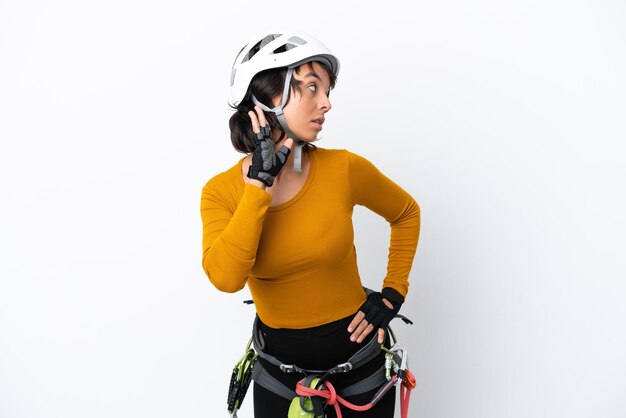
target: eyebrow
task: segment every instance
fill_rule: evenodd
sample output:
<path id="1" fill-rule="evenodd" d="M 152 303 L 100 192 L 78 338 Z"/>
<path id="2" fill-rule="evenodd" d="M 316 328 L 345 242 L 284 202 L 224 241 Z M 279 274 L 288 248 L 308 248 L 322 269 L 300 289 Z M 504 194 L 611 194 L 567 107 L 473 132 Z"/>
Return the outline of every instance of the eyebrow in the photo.
<path id="1" fill-rule="evenodd" d="M 311 71 L 311 72 L 305 75 L 304 76 L 304 77 L 308 77 L 311 76 L 317 79 L 321 82 L 322 82 L 322 80 L 318 74 L 314 71 Z"/>
<path id="2" fill-rule="evenodd" d="M 323 81 L 320 77 L 315 71 L 311 70 L 309 73 L 304 75 L 305 78 L 310 76 L 318 80 L 319 80 L 320 83 L 323 83 Z"/>

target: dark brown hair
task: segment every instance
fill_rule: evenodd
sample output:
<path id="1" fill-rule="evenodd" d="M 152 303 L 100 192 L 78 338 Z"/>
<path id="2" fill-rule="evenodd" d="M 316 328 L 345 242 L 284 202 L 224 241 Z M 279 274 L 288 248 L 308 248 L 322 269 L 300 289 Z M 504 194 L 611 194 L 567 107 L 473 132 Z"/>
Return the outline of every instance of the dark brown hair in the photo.
<path id="1" fill-rule="evenodd" d="M 284 83 L 287 72 L 287 66 L 274 69 L 266 70 L 257 74 L 252 80 L 244 98 L 238 106 L 229 106 L 236 112 L 230 117 L 229 124 L 232 144 L 237 151 L 244 153 L 251 153 L 255 147 L 255 137 L 248 112 L 254 109 L 255 104 L 252 100 L 252 94 L 262 103 L 271 108 L 273 107 L 273 98 L 283 94 Z M 281 132 L 279 140 L 283 139 L 286 135 L 276 116 L 273 112 L 264 112 L 272 132 Z M 290 85 L 290 93 L 285 104 L 289 103 L 292 90 L 301 93 L 301 82 L 291 76 Z M 334 88 L 336 81 L 336 77 L 324 63 L 316 61 L 326 70 L 330 81 L 330 89 Z M 308 68 L 313 71 L 312 62 L 308 62 Z M 305 144 L 305 150 L 314 145 Z M 299 74 L 299 67 L 294 71 Z"/>

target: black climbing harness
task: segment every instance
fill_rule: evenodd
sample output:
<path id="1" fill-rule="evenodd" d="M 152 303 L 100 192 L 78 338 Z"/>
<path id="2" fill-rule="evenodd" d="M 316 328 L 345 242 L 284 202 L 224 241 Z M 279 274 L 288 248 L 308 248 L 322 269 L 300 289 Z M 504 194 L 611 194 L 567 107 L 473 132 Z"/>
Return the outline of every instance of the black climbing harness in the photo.
<path id="1" fill-rule="evenodd" d="M 370 403 L 372 407 L 392 386 L 402 384 L 410 391 L 415 385 L 412 375 L 408 370 L 406 349 L 397 340 L 391 328 L 386 328 L 393 343 L 390 349 L 377 342 L 377 338 L 373 338 L 346 361 L 326 370 L 314 370 L 302 368 L 295 364 L 288 364 L 265 352 L 265 342 L 259 328 L 259 320 L 258 315 L 254 320 L 252 336 L 241 359 L 235 365 L 230 381 L 227 408 L 232 418 L 236 418 L 252 379 L 260 386 L 292 402 L 289 416 L 292 416 L 292 409 L 299 409 L 300 415 L 293 416 L 310 416 L 311 418 L 324 417 L 324 403 L 320 395 L 301 396 L 293 389 L 286 386 L 266 371 L 261 362 L 257 361 L 259 357 L 278 368 L 285 373 L 300 373 L 306 378 L 301 382 L 316 389 L 325 388 L 324 382 L 333 375 L 357 369 L 375 358 L 382 351 L 386 351 L 386 362 L 376 372 L 356 383 L 336 392 L 337 398 L 343 398 L 361 394 L 380 388 Z M 395 316 L 408 324 L 413 324 L 410 320 L 402 315 Z M 326 404 L 331 405 L 327 399 Z"/>

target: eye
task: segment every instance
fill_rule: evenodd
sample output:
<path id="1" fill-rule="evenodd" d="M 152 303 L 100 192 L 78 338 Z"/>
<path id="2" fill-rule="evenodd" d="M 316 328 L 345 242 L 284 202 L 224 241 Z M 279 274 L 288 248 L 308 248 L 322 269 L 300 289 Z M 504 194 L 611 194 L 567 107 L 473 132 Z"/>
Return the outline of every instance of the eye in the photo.
<path id="1" fill-rule="evenodd" d="M 311 91 L 316 92 L 317 90 L 317 86 L 314 84 L 309 85 L 308 87 Z"/>

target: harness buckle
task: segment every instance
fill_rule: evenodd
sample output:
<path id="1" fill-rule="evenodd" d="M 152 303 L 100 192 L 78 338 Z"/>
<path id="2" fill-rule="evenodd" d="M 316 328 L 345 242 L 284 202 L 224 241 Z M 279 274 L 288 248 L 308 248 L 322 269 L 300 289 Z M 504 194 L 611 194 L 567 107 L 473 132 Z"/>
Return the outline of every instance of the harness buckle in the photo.
<path id="1" fill-rule="evenodd" d="M 293 365 L 281 364 L 279 367 L 282 372 L 287 373 L 292 373 L 297 371 L 297 369 L 295 365 Z"/>
<path id="2" fill-rule="evenodd" d="M 353 369 L 353 365 L 349 362 L 345 362 L 336 366 L 333 370 L 333 373 L 343 373 L 351 371 Z"/>

